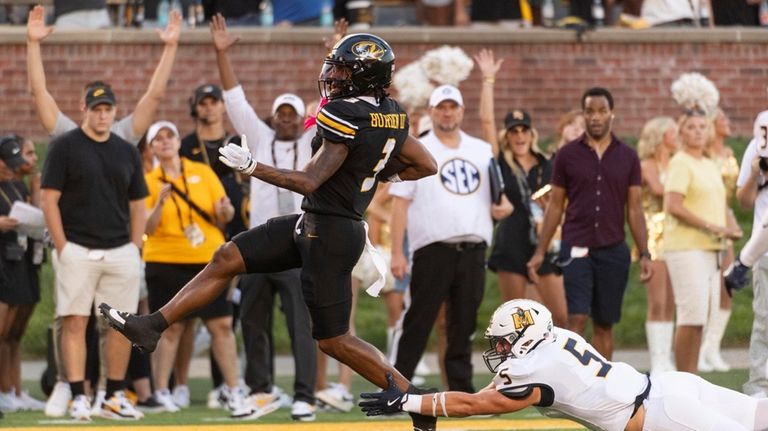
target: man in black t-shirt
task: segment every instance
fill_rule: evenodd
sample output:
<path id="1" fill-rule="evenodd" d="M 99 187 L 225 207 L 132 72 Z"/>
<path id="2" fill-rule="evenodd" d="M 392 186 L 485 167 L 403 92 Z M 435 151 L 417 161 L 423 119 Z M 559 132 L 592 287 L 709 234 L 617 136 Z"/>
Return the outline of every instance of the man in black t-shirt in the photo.
<path id="1" fill-rule="evenodd" d="M 116 113 L 114 93 L 107 85 L 94 85 L 86 92 L 84 121 L 81 127 L 61 135 L 51 142 L 43 171 L 41 204 L 54 245 L 53 261 L 56 274 L 56 315 L 63 317 L 62 351 L 73 398 L 70 408 L 72 419 L 90 420 L 90 404 L 84 392 L 85 364 L 85 328 L 94 303 L 105 301 L 120 302 L 124 308 L 136 311 L 139 299 L 140 247 L 145 224 L 144 199 L 148 194 L 139 153 L 135 147 L 110 131 Z M 124 397 L 123 383 L 130 354 L 130 343 L 115 331 L 109 331 L 106 336 L 107 376 L 106 401 L 102 404 L 101 417 L 117 419 L 138 419 L 144 416 Z"/>
<path id="2" fill-rule="evenodd" d="M 313 142 L 313 158 L 302 171 L 279 169 L 255 162 L 245 142 L 240 146 L 231 143 L 220 151 L 222 162 L 246 174 L 306 196 L 301 207 L 306 213 L 272 218 L 264 224 L 238 235 L 218 250 L 210 264 L 159 311 L 148 316 L 138 316 L 101 304 L 101 312 L 110 323 L 140 347 L 153 351 L 161 334 L 169 325 L 210 301 L 226 287 L 236 274 L 274 272 L 301 267 L 302 291 L 313 322 L 313 335 L 322 351 L 351 367 L 363 377 L 382 388 L 388 387 L 387 374 L 391 373 L 397 385 L 405 391 L 419 392 L 390 365 L 376 348 L 349 333 L 349 320 L 352 302 L 351 271 L 359 258 L 367 242 L 362 215 L 373 197 L 378 181 L 415 180 L 435 173 L 437 169 L 434 159 L 419 141 L 409 136 L 407 115 L 385 90 L 390 84 L 394 65 L 394 53 L 385 41 L 373 35 L 355 34 L 340 40 L 325 59 L 320 79 L 322 95 L 330 101 L 317 114 L 318 133 Z M 414 429 L 425 431 L 436 429 L 436 418 L 413 414 Z M 383 284 L 383 272 L 378 283 L 368 289 L 376 297 Z M 255 408 L 247 418 L 261 417 L 264 413 Z M 386 266 L 381 255 L 372 254 L 374 260 L 381 259 L 382 271 Z"/>
<path id="3" fill-rule="evenodd" d="M 212 84 L 205 84 L 198 87 L 189 101 L 190 114 L 195 121 L 195 130 L 183 138 L 179 152 L 182 157 L 209 165 L 220 179 L 227 195 L 235 209 L 235 217 L 227 224 L 225 234 L 226 239 L 230 239 L 235 235 L 247 229 L 248 221 L 243 215 L 248 213 L 241 210 L 244 196 L 244 188 L 238 172 L 222 163 L 218 158 L 218 150 L 229 142 L 235 141 L 239 143 L 239 137 L 230 138 L 224 126 L 224 120 L 226 109 L 223 101 L 222 90 L 219 86 Z"/>

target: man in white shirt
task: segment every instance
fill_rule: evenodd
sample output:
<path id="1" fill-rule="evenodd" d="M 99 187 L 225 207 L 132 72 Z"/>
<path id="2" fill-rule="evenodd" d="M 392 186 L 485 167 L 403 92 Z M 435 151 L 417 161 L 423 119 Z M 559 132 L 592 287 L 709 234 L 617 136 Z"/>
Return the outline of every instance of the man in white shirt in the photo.
<path id="1" fill-rule="evenodd" d="M 733 264 L 726 272 L 725 281 L 729 291 L 742 288 L 748 280 L 748 269 L 753 268 L 753 308 L 754 316 L 750 344 L 750 369 L 749 380 L 743 385 L 743 390 L 746 394 L 759 397 L 768 397 L 768 377 L 765 370 L 768 365 L 768 290 L 768 229 L 766 229 L 766 217 L 768 217 L 768 191 L 766 187 L 768 166 L 765 162 L 768 155 L 768 144 L 766 131 L 768 131 L 768 111 L 763 111 L 757 117 L 754 124 L 754 137 L 750 142 L 744 153 L 738 178 L 736 195 L 741 207 L 745 209 L 754 208 L 752 236 L 744 246 Z"/>
<path id="2" fill-rule="evenodd" d="M 462 95 L 456 87 L 446 85 L 436 88 L 430 98 L 429 113 L 434 129 L 420 140 L 437 161 L 439 175 L 414 181 L 391 184 L 390 192 L 394 197 L 391 229 L 392 245 L 392 273 L 397 278 L 403 278 L 407 270 L 406 257 L 403 252 L 403 237 L 407 227 L 408 239 L 413 255 L 410 291 L 411 302 L 404 315 L 395 368 L 407 378 L 412 378 L 417 364 L 424 351 L 428 337 L 442 303 L 447 300 L 448 342 L 445 358 L 445 368 L 450 389 L 474 392 L 472 383 L 471 342 L 479 306 L 482 300 L 485 280 L 485 250 L 491 239 L 494 219 L 498 220 L 511 214 L 512 206 L 504 196 L 500 204 L 492 204 L 489 183 L 489 162 L 493 157 L 490 144 L 466 134 L 460 129 L 464 108 Z"/>
<path id="3" fill-rule="evenodd" d="M 248 399 L 265 414 L 280 406 L 279 399 L 271 394 L 274 381 L 273 371 L 272 315 L 275 293 L 280 295 L 282 309 L 285 315 L 295 362 L 294 397 L 292 416 L 293 420 L 310 421 L 315 419 L 315 412 L 316 346 L 311 334 L 309 313 L 305 305 L 301 287 L 300 268 L 280 272 L 243 275 L 240 284 L 242 294 L 240 312 L 246 356 L 245 380 L 254 395 Z M 258 117 L 238 82 L 229 60 L 227 51 L 237 40 L 228 33 L 222 16 L 214 16 L 211 29 L 220 76 L 224 90 L 223 96 L 228 116 L 238 134 L 245 135 L 251 152 L 257 162 L 279 168 L 298 170 L 307 164 L 311 156 L 311 139 L 315 134 L 314 127 L 306 131 L 302 127 L 305 114 L 305 105 L 298 96 L 288 93 L 277 96 L 272 105 L 271 127 Z M 273 217 L 300 213 L 303 196 L 251 177 L 250 198 L 250 223 L 252 227 L 261 225 Z"/>

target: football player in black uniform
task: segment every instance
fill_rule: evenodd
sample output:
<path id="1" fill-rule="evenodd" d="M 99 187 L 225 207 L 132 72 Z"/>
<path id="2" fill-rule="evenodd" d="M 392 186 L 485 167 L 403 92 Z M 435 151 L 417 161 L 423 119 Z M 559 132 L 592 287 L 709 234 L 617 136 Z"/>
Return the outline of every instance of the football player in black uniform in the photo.
<path id="1" fill-rule="evenodd" d="M 277 272 L 300 267 L 304 298 L 312 316 L 313 334 L 324 352 L 349 366 L 369 381 L 382 388 L 387 388 L 386 373 L 393 373 L 399 388 L 415 390 L 386 360 L 376 348 L 349 333 L 348 325 L 351 308 L 351 271 L 361 255 L 366 241 L 363 214 L 372 199 L 378 181 L 415 180 L 436 173 L 436 162 L 420 142 L 408 135 L 408 118 L 400 106 L 386 94 L 394 67 L 394 52 L 382 38 L 368 34 L 354 34 L 340 40 L 325 59 L 319 79 L 320 92 L 329 100 L 317 114 L 318 133 L 313 142 L 313 157 L 302 171 L 278 169 L 254 161 L 243 138 L 241 145 L 231 143 L 220 150 L 222 162 L 244 173 L 305 196 L 302 206 L 304 214 L 272 218 L 266 223 L 236 236 L 218 250 L 209 264 L 167 304 L 157 312 L 147 316 L 137 316 L 113 309 L 106 304 L 99 305 L 109 323 L 142 349 L 153 351 L 163 329 L 216 298 L 234 276 L 243 273 Z M 415 415 L 414 430 L 435 429 L 435 419 Z"/>

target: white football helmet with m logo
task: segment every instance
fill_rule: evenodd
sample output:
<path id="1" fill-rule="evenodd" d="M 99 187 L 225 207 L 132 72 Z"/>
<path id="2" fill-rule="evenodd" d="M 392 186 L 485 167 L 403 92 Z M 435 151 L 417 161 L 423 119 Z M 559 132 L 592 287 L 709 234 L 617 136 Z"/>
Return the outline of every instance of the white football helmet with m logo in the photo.
<path id="1" fill-rule="evenodd" d="M 486 364 L 491 372 L 495 372 L 499 365 L 511 355 L 518 358 L 524 357 L 542 343 L 554 341 L 552 316 L 550 311 L 543 305 L 535 301 L 524 299 L 515 299 L 507 302 L 498 307 L 494 313 L 485 334 L 485 338 L 490 340 L 490 348 L 483 353 Z M 496 345 L 504 340 L 509 348 Z"/>

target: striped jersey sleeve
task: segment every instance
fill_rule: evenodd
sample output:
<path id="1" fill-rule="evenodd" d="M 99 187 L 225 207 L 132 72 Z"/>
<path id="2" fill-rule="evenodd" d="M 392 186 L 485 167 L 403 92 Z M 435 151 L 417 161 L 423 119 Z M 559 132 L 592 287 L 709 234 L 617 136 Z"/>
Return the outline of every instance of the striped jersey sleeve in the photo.
<path id="1" fill-rule="evenodd" d="M 344 105 L 343 101 L 328 103 L 321 109 L 316 118 L 318 127 L 318 131 L 323 138 L 333 142 L 344 143 L 348 145 L 352 144 L 356 137 L 358 132 L 358 125 L 354 124 L 354 115 L 349 108 L 348 103 Z"/>

